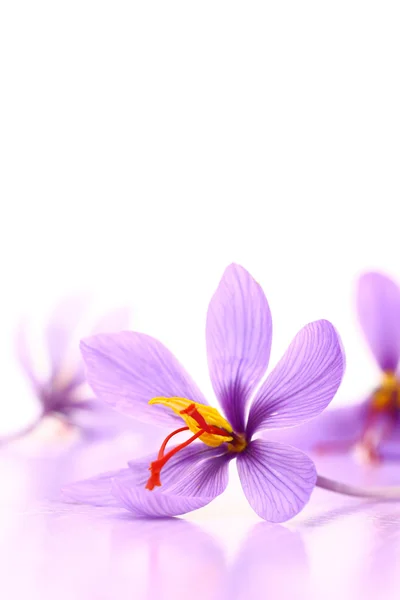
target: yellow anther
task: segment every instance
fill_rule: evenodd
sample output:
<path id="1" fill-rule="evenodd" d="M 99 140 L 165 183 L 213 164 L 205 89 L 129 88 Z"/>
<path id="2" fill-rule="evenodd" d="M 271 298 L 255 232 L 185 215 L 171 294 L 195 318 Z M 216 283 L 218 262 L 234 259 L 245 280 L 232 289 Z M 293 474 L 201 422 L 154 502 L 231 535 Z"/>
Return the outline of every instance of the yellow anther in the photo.
<path id="1" fill-rule="evenodd" d="M 387 371 L 383 373 L 382 386 L 384 389 L 391 392 L 397 390 L 395 389 L 399 387 L 399 382 L 397 378 L 395 373 L 391 371 Z"/>
<path id="2" fill-rule="evenodd" d="M 400 382 L 393 371 L 385 371 L 383 375 L 381 386 L 375 392 L 372 399 L 372 404 L 373 408 L 379 411 L 388 409 L 394 404 L 400 407 Z"/>
<path id="3" fill-rule="evenodd" d="M 194 434 L 203 429 L 203 419 L 207 426 L 218 429 L 222 432 L 214 433 L 205 432 L 198 438 L 205 444 L 212 447 L 217 447 L 224 443 L 233 441 L 234 437 L 229 434 L 233 433 L 233 429 L 227 420 L 215 408 L 194 402 L 188 399 L 179 397 L 156 397 L 149 401 L 149 404 L 160 404 L 172 410 L 182 419 Z"/>

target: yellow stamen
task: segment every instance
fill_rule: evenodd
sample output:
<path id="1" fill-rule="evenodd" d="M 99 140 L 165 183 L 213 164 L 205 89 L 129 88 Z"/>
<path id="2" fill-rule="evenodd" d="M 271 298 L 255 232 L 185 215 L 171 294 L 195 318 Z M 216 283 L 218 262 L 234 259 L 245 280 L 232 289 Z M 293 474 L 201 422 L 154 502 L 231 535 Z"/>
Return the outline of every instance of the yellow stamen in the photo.
<path id="1" fill-rule="evenodd" d="M 383 387 L 391 391 L 392 391 L 397 387 L 399 386 L 399 383 L 395 373 L 391 371 L 387 371 L 383 373 L 382 386 Z"/>
<path id="2" fill-rule="evenodd" d="M 149 404 L 160 404 L 169 408 L 184 420 L 190 431 L 195 434 L 199 432 L 202 428 L 196 415 L 200 415 L 209 427 L 215 427 L 219 433 L 204 432 L 198 439 L 210 447 L 217 447 L 224 443 L 234 441 L 233 430 L 230 424 L 215 408 L 191 401 L 185 398 L 175 397 L 168 398 L 164 397 L 156 397 L 149 401 Z M 192 407 L 194 407 L 195 415 L 191 417 Z"/>
<path id="3" fill-rule="evenodd" d="M 378 411 L 382 411 L 387 409 L 394 405 L 400 407 L 400 382 L 397 378 L 395 373 L 391 371 L 383 372 L 383 376 L 381 385 L 374 394 L 372 400 L 372 407 Z"/>

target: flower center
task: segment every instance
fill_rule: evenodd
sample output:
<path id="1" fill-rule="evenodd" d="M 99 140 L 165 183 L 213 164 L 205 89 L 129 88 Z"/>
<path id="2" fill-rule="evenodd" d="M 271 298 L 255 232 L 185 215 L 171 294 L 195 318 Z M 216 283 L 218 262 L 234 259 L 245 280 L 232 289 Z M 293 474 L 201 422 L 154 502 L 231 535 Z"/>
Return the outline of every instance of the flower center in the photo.
<path id="1" fill-rule="evenodd" d="M 227 443 L 227 450 L 233 452 L 240 452 L 244 450 L 247 444 L 244 436 L 235 433 L 227 420 L 214 408 L 182 398 L 175 397 L 171 398 L 158 397 L 151 400 L 148 404 L 161 404 L 171 409 L 184 420 L 186 426 L 177 429 L 167 436 L 161 446 L 156 460 L 151 463 L 149 469 L 151 473 L 145 489 L 152 490 L 157 486 L 161 486 L 160 474 L 163 467 L 175 454 L 198 439 L 209 446 L 214 447 Z M 191 431 L 194 435 L 165 454 L 166 447 L 170 439 L 177 434 L 184 431 Z"/>
<path id="2" fill-rule="evenodd" d="M 395 412 L 400 409 L 400 382 L 396 376 L 396 374 L 391 371 L 386 371 L 383 375 L 381 386 L 374 392 L 371 402 L 371 407 L 378 412 L 385 411 Z"/>

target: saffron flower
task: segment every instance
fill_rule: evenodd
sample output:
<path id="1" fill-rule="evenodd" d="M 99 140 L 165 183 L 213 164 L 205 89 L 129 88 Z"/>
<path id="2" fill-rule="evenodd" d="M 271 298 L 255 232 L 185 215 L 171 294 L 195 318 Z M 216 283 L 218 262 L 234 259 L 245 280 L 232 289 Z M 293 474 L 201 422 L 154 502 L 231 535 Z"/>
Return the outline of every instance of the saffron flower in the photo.
<path id="1" fill-rule="evenodd" d="M 228 483 L 228 464 L 235 459 L 244 493 L 253 509 L 261 518 L 275 522 L 285 521 L 298 513 L 307 502 L 317 481 L 315 466 L 307 455 L 294 447 L 254 437 L 264 430 L 297 425 L 315 417 L 329 404 L 338 389 L 344 370 L 344 358 L 338 334 L 329 321 L 321 320 L 308 324 L 297 334 L 284 355 L 262 384 L 262 378 L 268 366 L 272 336 L 272 324 L 269 306 L 261 287 L 244 268 L 232 264 L 226 270 L 209 306 L 206 327 L 207 352 L 210 378 L 222 410 L 211 407 L 197 386 L 174 356 L 161 342 L 145 334 L 130 332 L 97 335 L 81 341 L 82 354 L 87 368 L 87 379 L 97 397 L 115 408 L 137 419 L 171 429 L 159 450 L 146 457 L 131 461 L 126 469 L 109 473 L 64 487 L 64 497 L 83 503 L 126 508 L 137 517 L 168 517 L 183 514 L 205 506 L 224 491 Z M 188 432 L 189 438 L 171 449 L 167 447 L 171 439 L 180 432 Z"/>
<path id="2" fill-rule="evenodd" d="M 396 283 L 386 276 L 377 272 L 367 272 L 359 278 L 356 297 L 356 303 L 359 322 L 365 338 L 380 372 L 380 380 L 375 388 L 364 400 L 349 406 L 328 410 L 306 427 L 302 426 L 277 435 L 276 439 L 288 441 L 308 450 L 315 450 L 322 453 L 354 451 L 357 456 L 366 462 L 377 463 L 383 459 L 400 457 L 398 446 L 400 439 L 400 290 Z"/>
<path id="3" fill-rule="evenodd" d="M 21 323 L 17 332 L 16 345 L 17 357 L 39 403 L 39 413 L 37 418 L 24 429 L 0 439 L 1 444 L 13 441 L 37 430 L 45 422 L 51 420 L 58 424 L 57 436 L 66 435 L 70 432 L 77 431 L 85 438 L 98 438 L 114 434 L 121 430 L 123 421 L 128 421 L 93 399 L 93 395 L 86 383 L 84 367 L 78 353 L 78 339 L 74 349 L 74 334 L 84 313 L 87 301 L 82 297 L 65 298 L 56 306 L 45 327 L 44 338 L 48 355 L 48 371 L 46 375 L 40 375 L 34 363 L 27 335 L 28 329 L 25 323 Z M 128 313 L 126 309 L 120 309 L 103 316 L 96 325 L 95 330 L 118 330 L 126 327 L 128 322 Z"/>

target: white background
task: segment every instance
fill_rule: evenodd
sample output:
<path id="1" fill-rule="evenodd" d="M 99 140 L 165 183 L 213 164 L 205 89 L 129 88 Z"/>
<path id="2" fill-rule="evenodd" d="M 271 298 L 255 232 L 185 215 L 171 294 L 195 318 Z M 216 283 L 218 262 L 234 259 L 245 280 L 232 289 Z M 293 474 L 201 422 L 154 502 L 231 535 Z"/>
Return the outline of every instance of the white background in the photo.
<path id="1" fill-rule="evenodd" d="M 399 231 L 400 48 L 398 3 L 366 0 L 238 2 L 202 1 L 33 1 L 3 0 L 0 6 L 0 198 L 0 255 L 2 284 L 0 298 L 0 430 L 28 421 L 36 409 L 13 356 L 13 336 L 21 314 L 44 318 L 57 298 L 72 291 L 89 290 L 104 306 L 129 302 L 133 310 L 132 326 L 161 338 L 178 356 L 208 393 L 204 327 L 207 304 L 226 265 L 235 260 L 245 266 L 264 287 L 274 316 L 273 363 L 298 329 L 310 320 L 329 318 L 341 332 L 347 355 L 348 371 L 336 402 L 355 400 L 376 382 L 377 372 L 359 332 L 353 303 L 354 281 L 361 271 L 377 267 L 400 279 Z"/>

